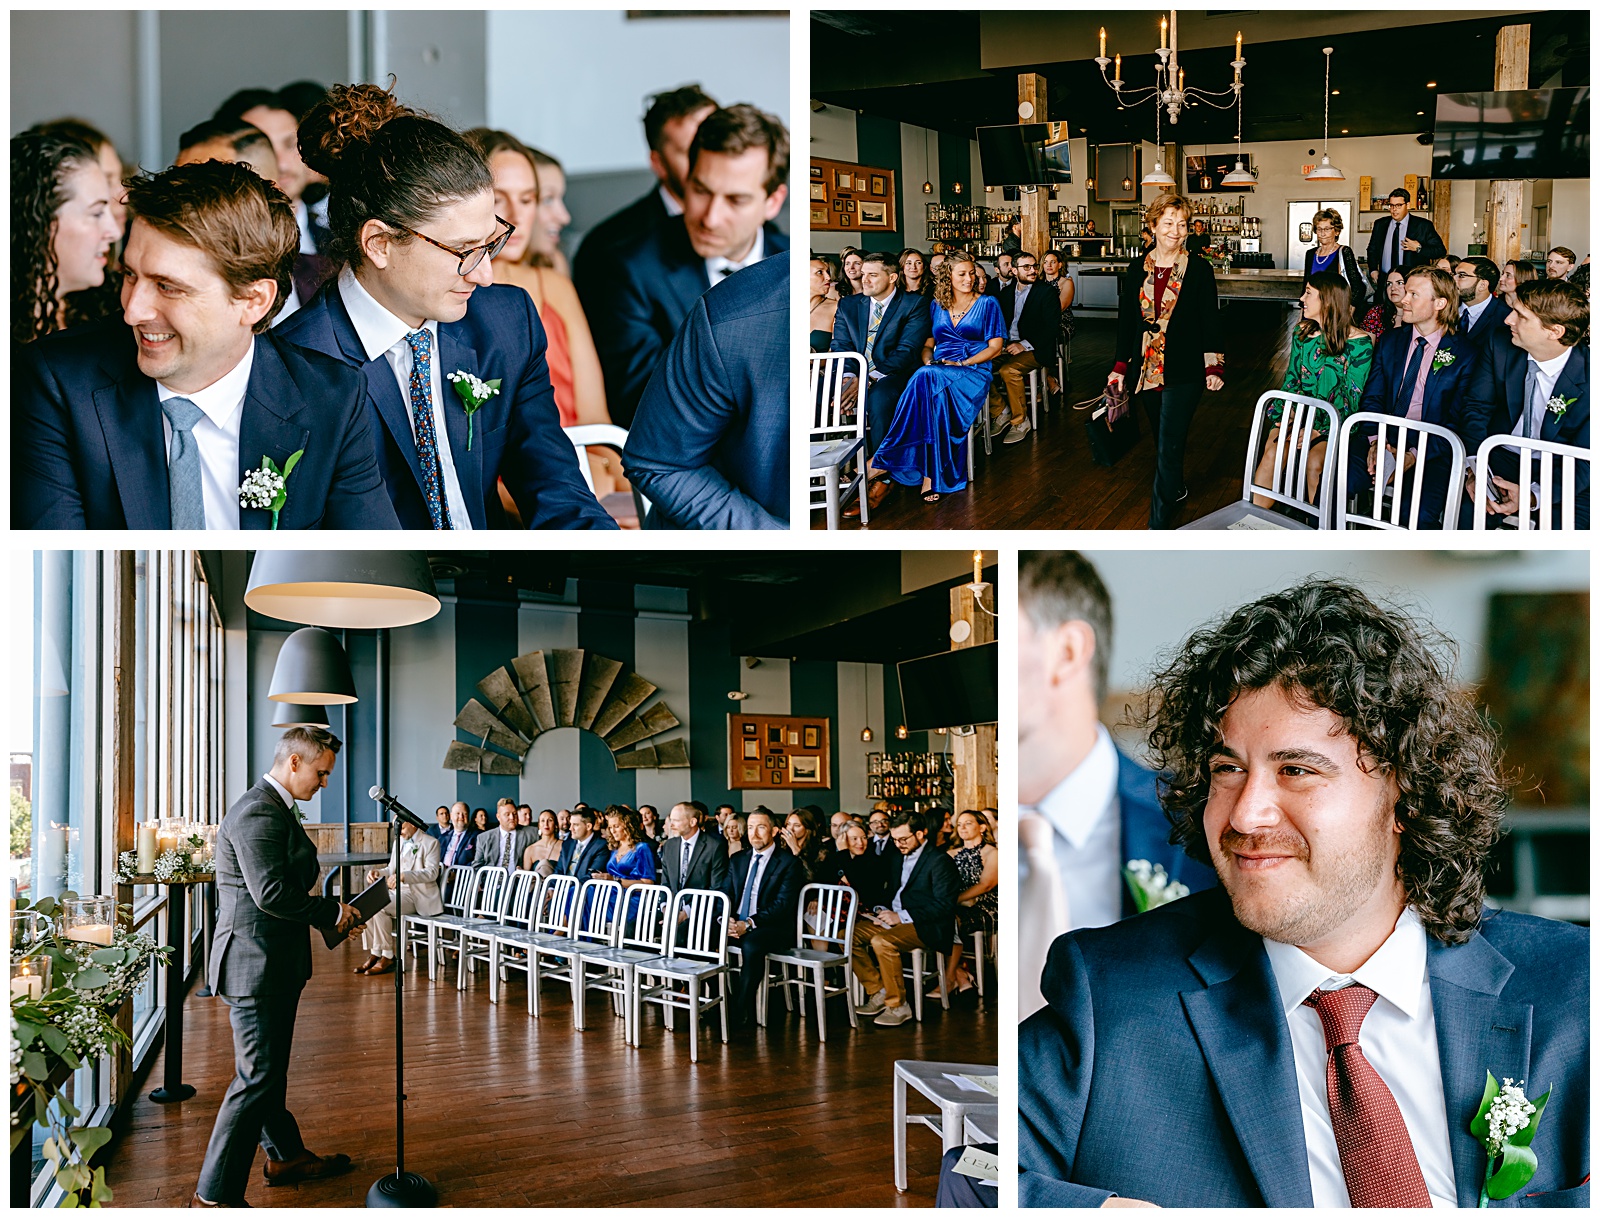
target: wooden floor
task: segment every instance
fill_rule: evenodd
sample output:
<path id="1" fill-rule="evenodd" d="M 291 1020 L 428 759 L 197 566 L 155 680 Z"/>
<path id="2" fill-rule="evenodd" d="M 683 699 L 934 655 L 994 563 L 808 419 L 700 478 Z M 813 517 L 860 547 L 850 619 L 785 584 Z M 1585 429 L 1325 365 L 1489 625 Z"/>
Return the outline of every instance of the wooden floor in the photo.
<path id="1" fill-rule="evenodd" d="M 492 1006 L 482 970 L 466 991 L 408 974 L 406 991 L 407 1167 L 436 1183 L 442 1206 L 932 1206 L 941 1151 L 936 1135 L 917 1126 L 909 1130 L 909 1193 L 894 1189 L 891 1145 L 892 1068 L 900 1057 L 993 1064 L 998 1059 L 994 1011 L 927 1008 L 926 1023 L 850 1030 L 841 999 L 831 1001 L 828 1042 L 777 1003 L 768 1029 L 732 1033 L 727 1046 L 702 1029 L 698 1063 L 690 1064 L 687 1032 L 668 1033 L 647 1013 L 642 1048 L 630 1049 L 604 995 L 592 995 L 584 1033 L 574 1032 L 567 992 L 547 982 L 539 1021 L 527 1015 L 525 986 L 517 973 L 497 1005 Z M 316 1153 L 347 1152 L 357 1166 L 342 1178 L 290 1188 L 264 1188 L 258 1152 L 247 1199 L 252 1206 L 361 1206 L 372 1182 L 394 1166 L 393 980 L 352 975 L 364 954 L 352 943 L 328 953 L 318 942 L 315 974 L 300 1003 L 289 1095 L 306 1143 Z M 147 1095 L 162 1077 L 159 1057 L 117 1132 L 106 1170 L 118 1206 L 184 1206 L 192 1194 L 222 1093 L 232 1076 L 232 1043 L 226 1008 L 216 999 L 189 998 L 185 1028 L 185 1081 L 198 1088 L 197 1097 L 180 1105 L 158 1106 Z"/>
<path id="2" fill-rule="evenodd" d="M 995 442 L 989 457 L 978 446 L 975 479 L 967 489 L 930 506 L 909 488 L 896 487 L 870 517 L 871 529 L 986 529 L 1009 528 L 1137 529 L 1147 527 L 1155 455 L 1146 419 L 1141 415 L 1141 442 L 1109 470 L 1093 464 L 1082 422 L 1089 412 L 1063 409 L 1054 401 L 1033 435 L 1013 446 Z M 1275 302 L 1225 301 L 1222 312 L 1227 342 L 1227 375 L 1222 392 L 1205 394 L 1190 431 L 1185 468 L 1190 494 L 1177 524 L 1203 516 L 1238 498 L 1254 402 L 1264 390 L 1280 387 L 1286 366 L 1290 331 L 1300 314 Z M 1112 366 L 1114 321 L 1080 318 L 1073 343 L 1071 379 L 1065 400 L 1069 404 L 1099 393 Z M 813 529 L 826 526 L 822 511 L 810 514 Z M 859 520 L 846 520 L 843 527 L 859 528 Z"/>

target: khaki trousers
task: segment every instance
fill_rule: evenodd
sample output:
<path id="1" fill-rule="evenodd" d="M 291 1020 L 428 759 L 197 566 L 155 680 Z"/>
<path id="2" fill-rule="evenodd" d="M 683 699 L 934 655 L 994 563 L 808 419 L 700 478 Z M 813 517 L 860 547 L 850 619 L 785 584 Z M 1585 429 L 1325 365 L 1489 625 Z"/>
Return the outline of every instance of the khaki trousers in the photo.
<path id="1" fill-rule="evenodd" d="M 388 906 L 362 928 L 362 946 L 373 956 L 391 958 L 395 957 L 395 917 L 396 903 L 392 898 Z M 410 893 L 402 893 L 402 912 L 408 916 L 415 913 L 415 905 Z"/>
<path id="2" fill-rule="evenodd" d="M 1018 426 L 1026 417 L 1025 385 L 1028 373 L 1041 367 L 1032 350 L 1013 355 L 1002 353 L 991 362 L 995 372 L 995 381 L 1003 385 L 1009 403 L 1012 423 Z M 991 382 L 990 395 L 991 416 L 998 422 L 1002 409 L 999 386 Z"/>
<path id="3" fill-rule="evenodd" d="M 900 953 L 916 948 L 928 949 L 919 937 L 915 925 L 900 924 L 886 929 L 868 921 L 858 921 L 855 929 L 852 951 L 852 966 L 868 997 L 883 989 L 886 995 L 886 1006 L 898 1006 L 906 1003 Z"/>

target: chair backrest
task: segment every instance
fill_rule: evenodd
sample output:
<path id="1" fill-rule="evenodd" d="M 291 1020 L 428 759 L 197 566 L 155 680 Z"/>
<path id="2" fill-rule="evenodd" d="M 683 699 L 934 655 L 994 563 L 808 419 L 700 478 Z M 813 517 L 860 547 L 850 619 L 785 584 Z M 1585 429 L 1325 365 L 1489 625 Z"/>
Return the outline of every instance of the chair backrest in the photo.
<path id="1" fill-rule="evenodd" d="M 1442 529 L 1457 530 L 1461 491 L 1465 468 L 1465 449 L 1458 436 L 1447 427 L 1380 413 L 1357 412 L 1349 416 L 1341 426 L 1340 453 L 1347 453 L 1350 443 L 1363 450 L 1366 442 L 1357 435 L 1364 424 L 1376 425 L 1376 448 L 1380 455 L 1379 476 L 1374 478 L 1372 513 L 1363 515 L 1348 510 L 1349 461 L 1341 458 L 1338 468 L 1338 506 L 1335 527 L 1342 530 L 1350 526 L 1392 530 L 1417 530 L 1430 451 L 1442 446 L 1450 454 L 1450 468 L 1446 484 Z M 1405 471 L 1395 459 L 1388 456 L 1388 447 L 1402 454 L 1413 445 L 1417 455 L 1411 471 Z M 1410 506 L 1406 521 L 1402 522 L 1406 486 L 1409 482 Z"/>
<path id="2" fill-rule="evenodd" d="M 552 933 L 565 932 L 571 927 L 576 904 L 575 899 L 580 883 L 575 876 L 554 875 L 547 878 L 539 890 L 539 898 L 535 906 L 533 925 L 535 932 Z"/>
<path id="3" fill-rule="evenodd" d="M 864 436 L 868 387 L 865 356 L 857 352 L 831 352 L 811 355 L 809 367 L 812 413 L 810 440 L 814 442 Z M 855 375 L 857 387 L 854 420 L 845 420 L 842 398 L 847 373 Z"/>
<path id="4" fill-rule="evenodd" d="M 667 886 L 658 884 L 641 884 L 629 887 L 625 892 L 622 913 L 616 924 L 616 946 L 626 949 L 650 950 L 665 953 L 667 940 L 667 911 L 673 895 Z"/>
<path id="5" fill-rule="evenodd" d="M 533 911 L 537 907 L 538 893 L 544 878 L 534 871 L 518 871 L 510 877 L 508 892 L 502 908 L 501 921 L 508 926 L 526 928 L 530 925 Z"/>
<path id="6" fill-rule="evenodd" d="M 508 871 L 499 867 L 480 868 L 479 886 L 472 903 L 471 912 L 473 917 L 499 919 L 507 891 Z"/>
<path id="7" fill-rule="evenodd" d="M 577 903 L 577 914 L 572 933 L 573 940 L 609 946 L 615 942 L 616 933 L 615 928 L 621 903 L 622 886 L 619 881 L 612 879 L 599 880 L 592 879 L 582 882 Z"/>
<path id="8" fill-rule="evenodd" d="M 1496 448 L 1520 449 L 1518 481 L 1520 510 L 1516 518 L 1518 529 L 1572 530 L 1577 528 L 1578 489 L 1577 484 L 1577 464 L 1590 462 L 1590 450 L 1557 442 L 1504 435 L 1487 437 L 1479 447 L 1477 455 L 1477 479 L 1481 482 L 1487 478 L 1489 452 Z M 1475 498 L 1473 528 L 1482 531 L 1486 526 L 1486 501 L 1481 490 Z M 1535 481 L 1541 486 L 1540 506 L 1536 509 L 1531 508 L 1530 487 Z M 1539 454 L 1539 475 L 1533 476 L 1533 456 Z M 1559 487 L 1559 496 L 1553 493 Z"/>
<path id="9" fill-rule="evenodd" d="M 627 429 L 610 423 L 604 424 L 577 424 L 563 429 L 568 439 L 574 446 L 581 475 L 591 493 L 595 492 L 593 474 L 584 450 L 589 447 L 606 447 L 617 453 L 619 457 L 623 455 L 628 437 Z M 635 488 L 633 494 L 637 516 L 642 525 L 651 506 L 649 500 Z"/>
<path id="10" fill-rule="evenodd" d="M 724 892 L 683 888 L 676 894 L 667 920 L 668 934 L 667 956 L 703 959 L 723 964 L 727 961 L 729 898 Z M 683 921 L 685 931 L 682 944 L 673 929 L 679 925 L 679 912 L 686 915 Z"/>
<path id="11" fill-rule="evenodd" d="M 441 885 L 441 898 L 445 914 L 464 915 L 468 909 L 474 885 L 474 868 L 463 865 L 453 865 L 446 868 Z"/>
<path id="12" fill-rule="evenodd" d="M 839 947 L 848 952 L 851 948 L 857 911 L 858 896 L 854 889 L 846 885 L 810 883 L 802 887 L 798 904 L 796 942 L 825 943 Z M 814 900 L 815 908 L 810 926 L 806 921 L 808 909 Z"/>
<path id="13" fill-rule="evenodd" d="M 1246 501 L 1257 495 L 1318 517 L 1319 528 L 1330 528 L 1331 472 L 1342 448 L 1339 444 L 1338 416 L 1329 402 L 1274 389 L 1258 397 L 1245 459 L 1242 499 Z M 1270 485 L 1255 483 L 1255 474 L 1270 426 L 1266 413 L 1274 402 L 1281 403 L 1281 414 L 1277 425 L 1279 432 Z M 1313 502 L 1308 494 L 1309 464 L 1314 432 L 1326 433 L 1326 450 L 1317 500 Z"/>

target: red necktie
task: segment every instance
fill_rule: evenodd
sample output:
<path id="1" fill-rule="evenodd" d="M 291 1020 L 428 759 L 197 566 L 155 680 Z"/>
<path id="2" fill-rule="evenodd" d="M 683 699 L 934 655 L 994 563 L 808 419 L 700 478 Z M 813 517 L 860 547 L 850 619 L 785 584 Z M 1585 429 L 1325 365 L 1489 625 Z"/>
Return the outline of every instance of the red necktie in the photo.
<path id="1" fill-rule="evenodd" d="M 1352 1208 L 1402 1207 L 1427 1208 L 1432 1204 L 1407 1128 L 1391 1092 L 1358 1046 L 1360 1029 L 1378 994 L 1359 983 L 1334 991 L 1315 990 L 1305 1001 L 1321 1018 L 1328 1052 L 1327 1091 L 1330 1115 Z"/>

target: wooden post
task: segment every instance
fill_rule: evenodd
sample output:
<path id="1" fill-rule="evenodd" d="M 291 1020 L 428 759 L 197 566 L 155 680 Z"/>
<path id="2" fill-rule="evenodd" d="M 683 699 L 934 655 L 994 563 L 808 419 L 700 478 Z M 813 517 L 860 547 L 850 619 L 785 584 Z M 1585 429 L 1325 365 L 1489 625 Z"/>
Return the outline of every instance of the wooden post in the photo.
<path id="1" fill-rule="evenodd" d="M 1021 194 L 1021 220 L 1020 237 L 1022 248 L 1040 258 L 1050 248 L 1049 225 L 1049 189 L 1042 185 L 1031 191 L 1025 189 Z M 1023 73 L 1018 76 L 1018 102 L 1032 104 L 1032 116 L 1024 122 L 1039 123 L 1048 122 L 1047 78 L 1041 74 Z"/>
<path id="2" fill-rule="evenodd" d="M 1492 180 L 1488 232 L 1488 256 L 1498 264 L 1522 257 L 1522 222 L 1524 185 L 1522 181 Z M 1496 33 L 1495 90 L 1500 91 L 1527 89 L 1528 83 L 1529 46 L 1531 26 L 1525 25 L 1506 25 Z"/>
<path id="3" fill-rule="evenodd" d="M 1450 180 L 1434 179 L 1431 199 L 1432 221 L 1447 249 L 1450 249 L 1451 199 L 1451 184 Z"/>
<path id="4" fill-rule="evenodd" d="M 951 749 L 954 772 L 954 811 L 998 806 L 996 756 L 997 728 L 995 724 L 976 725 L 972 735 L 951 737 Z M 950 591 L 951 623 L 963 620 L 971 625 L 966 640 L 952 643 L 952 650 L 994 641 L 996 619 L 990 611 L 996 608 L 996 589 L 992 584 L 984 587 L 981 605 L 976 604 L 970 585 L 961 585 Z"/>

